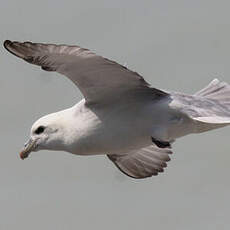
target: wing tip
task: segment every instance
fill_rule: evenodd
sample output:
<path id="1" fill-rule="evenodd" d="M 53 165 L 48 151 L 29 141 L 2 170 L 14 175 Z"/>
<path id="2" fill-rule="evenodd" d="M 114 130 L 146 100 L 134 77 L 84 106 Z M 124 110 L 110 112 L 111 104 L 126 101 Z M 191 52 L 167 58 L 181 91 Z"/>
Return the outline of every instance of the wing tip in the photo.
<path id="1" fill-rule="evenodd" d="M 14 55 L 22 59 L 23 59 L 28 62 L 31 63 L 30 58 L 32 57 L 29 54 L 30 51 L 31 53 L 31 47 L 30 47 L 32 43 L 27 41 L 28 42 L 19 42 L 15 41 L 5 40 L 3 44 L 4 48 L 9 52 Z"/>
<path id="2" fill-rule="evenodd" d="M 3 44 L 4 47 L 7 51 L 16 56 L 23 59 L 25 58 L 25 55 L 17 50 L 17 46 L 16 45 L 18 42 L 7 40 L 5 40 Z"/>
<path id="3" fill-rule="evenodd" d="M 8 50 L 9 51 L 10 51 L 8 47 L 12 44 L 12 41 L 9 40 L 5 40 L 3 44 L 4 48 Z"/>

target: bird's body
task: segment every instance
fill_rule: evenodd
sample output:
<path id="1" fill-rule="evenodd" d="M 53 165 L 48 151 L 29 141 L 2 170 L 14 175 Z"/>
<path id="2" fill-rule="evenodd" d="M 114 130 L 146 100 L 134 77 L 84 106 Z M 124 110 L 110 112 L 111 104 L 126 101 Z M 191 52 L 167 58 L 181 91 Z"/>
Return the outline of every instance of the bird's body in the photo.
<path id="1" fill-rule="evenodd" d="M 217 124 L 209 125 L 192 119 L 186 114 L 180 111 L 186 105 L 176 98 L 181 94 L 173 94 L 175 95 L 158 100 L 150 99 L 152 100 L 128 101 L 107 105 L 102 107 L 99 105 L 87 105 L 84 99 L 71 108 L 41 118 L 49 121 L 49 118 L 64 125 L 65 134 L 63 138 L 65 141 L 66 151 L 78 155 L 87 155 L 106 154 L 110 152 L 117 153 L 143 148 L 152 144 L 151 137 L 164 141 L 172 142 L 176 139 L 187 134 L 204 132 L 210 129 L 219 128 L 226 124 Z M 199 111 L 199 106 L 195 108 Z M 58 122 L 60 118 L 63 122 Z M 192 96 L 187 95 L 188 98 Z"/>
<path id="2" fill-rule="evenodd" d="M 103 107 L 95 105 L 87 105 L 84 99 L 71 108 L 56 113 L 50 114 L 42 118 L 43 125 L 48 121 L 49 123 L 56 122 L 63 124 L 63 138 L 65 145 L 65 151 L 78 155 L 85 155 L 108 154 L 109 152 L 120 153 L 142 148 L 153 144 L 150 137 L 153 136 L 158 140 L 162 140 L 171 142 L 178 137 L 191 133 L 195 130 L 195 123 L 181 113 L 177 113 L 175 109 L 169 107 L 168 98 L 161 100 L 151 100 L 131 101 L 129 102 L 125 101 L 118 104 L 111 104 Z M 38 120 L 39 124 L 42 120 Z M 57 146 L 58 142 L 54 145 Z"/>
<path id="3" fill-rule="evenodd" d="M 97 55 L 88 50 L 75 46 L 38 44 L 27 42 L 23 43 L 6 41 L 4 45 L 7 50 L 30 63 L 40 65 L 45 71 L 56 71 L 65 75 L 75 84 L 79 87 L 85 98 L 74 106 L 68 109 L 42 117 L 32 126 L 30 139 L 21 153 L 23 159 L 27 157 L 31 151 L 36 151 L 44 149 L 55 150 L 63 150 L 78 155 L 89 155 L 106 154 L 120 170 L 129 176 L 136 178 L 145 178 L 162 172 L 171 153 L 171 143 L 179 137 L 192 133 L 198 133 L 221 127 L 230 124 L 230 87 L 227 83 L 221 82 L 216 79 L 205 88 L 193 95 L 171 92 L 167 92 L 150 87 L 140 75 L 114 62 Z"/>

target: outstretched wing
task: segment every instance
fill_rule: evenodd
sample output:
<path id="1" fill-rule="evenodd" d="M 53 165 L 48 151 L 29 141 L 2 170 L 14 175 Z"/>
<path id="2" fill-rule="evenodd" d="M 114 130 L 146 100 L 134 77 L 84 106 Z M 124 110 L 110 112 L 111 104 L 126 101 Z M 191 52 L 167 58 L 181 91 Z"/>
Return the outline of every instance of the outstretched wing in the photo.
<path id="1" fill-rule="evenodd" d="M 150 93 L 154 96 L 158 96 L 167 95 L 167 93 L 156 89 L 150 88 L 148 83 L 138 74 L 115 62 L 97 55 L 89 50 L 76 46 L 59 45 L 49 44 L 43 44 L 27 42 L 12 42 L 8 40 L 4 42 L 4 46 L 8 51 L 17 56 L 32 64 L 39 65 L 43 70 L 50 71 L 56 71 L 68 77 L 80 90 L 84 96 L 87 102 L 100 102 L 113 99 L 112 98 L 118 99 L 125 93 Z"/>
<path id="2" fill-rule="evenodd" d="M 170 160 L 169 154 L 173 154 L 170 148 L 167 148 L 161 149 L 153 145 L 147 147 L 123 154 L 111 154 L 107 155 L 110 160 L 125 174 L 131 177 L 138 179 L 154 176 L 152 175 L 158 175 L 158 173 L 163 172 L 165 167 L 167 166 L 166 162 Z"/>

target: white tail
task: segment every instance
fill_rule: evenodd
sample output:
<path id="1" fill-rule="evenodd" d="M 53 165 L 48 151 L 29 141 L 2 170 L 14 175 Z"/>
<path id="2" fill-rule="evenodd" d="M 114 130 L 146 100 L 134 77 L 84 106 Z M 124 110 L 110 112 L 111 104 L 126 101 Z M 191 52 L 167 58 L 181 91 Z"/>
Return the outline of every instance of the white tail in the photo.
<path id="1" fill-rule="evenodd" d="M 228 106 L 228 108 L 226 109 L 230 110 L 230 85 L 225 82 L 222 82 L 217 79 L 214 79 L 210 84 L 195 94 L 195 96 L 199 96 L 215 100 L 219 102 L 220 104 Z"/>
<path id="2" fill-rule="evenodd" d="M 230 85 L 224 82 L 219 81 L 218 79 L 214 79 L 210 84 L 195 94 L 194 95 L 196 98 L 205 99 L 201 105 L 205 105 L 200 107 L 201 111 L 205 111 L 205 116 L 203 115 L 198 117 L 192 118 L 194 119 L 202 122 L 216 124 L 229 124 L 230 122 Z M 209 104 L 205 102 L 209 102 L 211 104 Z"/>

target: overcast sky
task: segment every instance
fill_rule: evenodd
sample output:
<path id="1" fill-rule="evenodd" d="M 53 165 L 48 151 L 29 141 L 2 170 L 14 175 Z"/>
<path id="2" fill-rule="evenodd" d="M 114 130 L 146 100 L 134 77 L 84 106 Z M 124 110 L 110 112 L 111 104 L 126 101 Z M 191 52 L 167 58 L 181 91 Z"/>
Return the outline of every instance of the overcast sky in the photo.
<path id="1" fill-rule="evenodd" d="M 164 174 L 144 180 L 134 180 L 120 173 L 105 156 L 81 157 L 62 152 L 43 151 L 32 154 L 28 160 L 23 161 L 19 160 L 19 152 L 29 135 L 30 128 L 34 121 L 43 115 L 70 107 L 79 101 L 82 97 L 78 89 L 66 78 L 58 74 L 42 71 L 37 67 L 28 64 L 11 55 L 1 46 L 0 51 L 1 68 L 0 87 L 1 126 L 0 197 L 0 230 L 48 230 L 52 229 L 59 230 L 92 229 L 105 230 L 130 229 L 134 230 L 147 229 L 169 230 L 230 229 L 230 202 L 229 198 L 230 188 L 230 145 L 229 141 L 230 127 L 199 135 L 192 135 L 178 140 L 173 146 L 174 154 Z M 97 53 L 121 63 L 138 72 L 155 87 L 163 89 L 194 93 L 209 83 L 215 77 L 230 83 L 230 2 L 221 0 L 217 1 L 206 0 L 180 1 L 176 0 L 150 1 L 131 0 L 95 1 L 83 0 L 61 1 L 2 0 L 0 8 L 0 40 L 2 44 L 5 39 L 24 41 L 75 44 L 91 49 Z"/>

